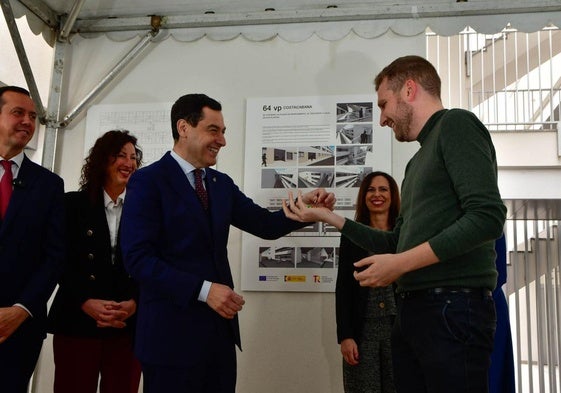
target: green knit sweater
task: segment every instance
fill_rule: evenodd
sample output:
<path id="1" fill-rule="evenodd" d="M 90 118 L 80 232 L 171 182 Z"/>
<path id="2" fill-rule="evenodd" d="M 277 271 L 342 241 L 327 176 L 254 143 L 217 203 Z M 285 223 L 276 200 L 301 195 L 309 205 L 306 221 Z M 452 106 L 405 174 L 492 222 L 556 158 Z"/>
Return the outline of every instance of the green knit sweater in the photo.
<path id="1" fill-rule="evenodd" d="M 417 139 L 422 146 L 407 165 L 401 193 L 402 197 L 401 211 L 395 230 L 390 232 L 379 231 L 347 219 L 341 233 L 360 246 L 373 252 L 386 252 L 390 249 L 398 253 L 412 248 L 427 241 L 439 259 L 437 263 L 405 274 L 397 280 L 398 292 L 447 286 L 462 287 L 478 287 L 494 289 L 496 282 L 494 240 L 502 234 L 506 211 L 498 190 L 495 152 L 489 133 L 483 124 L 470 112 L 459 109 L 437 111 L 426 123 Z"/>

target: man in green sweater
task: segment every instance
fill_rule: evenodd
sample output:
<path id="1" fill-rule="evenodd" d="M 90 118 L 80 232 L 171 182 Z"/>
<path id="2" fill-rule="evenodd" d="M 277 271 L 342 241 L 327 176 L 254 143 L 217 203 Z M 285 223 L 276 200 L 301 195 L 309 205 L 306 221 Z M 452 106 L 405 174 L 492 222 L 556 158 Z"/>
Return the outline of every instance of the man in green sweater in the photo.
<path id="1" fill-rule="evenodd" d="M 300 198 L 295 202 L 289 194 L 290 204 L 283 205 L 287 217 L 304 221 L 323 221 L 333 225 L 354 242 L 375 254 L 356 263 L 355 277 L 362 286 L 382 287 L 397 282 L 398 314 L 392 336 L 394 377 L 398 393 L 484 393 L 488 391 L 488 373 L 496 321 L 492 292 L 496 283 L 494 240 L 502 235 L 506 211 L 498 190 L 495 152 L 488 130 L 471 112 L 459 109 L 444 110 L 440 97 L 441 82 L 436 70 L 429 62 L 419 56 L 406 56 L 397 59 L 381 71 L 375 79 L 381 125 L 391 127 L 398 141 L 418 141 L 421 147 L 407 165 L 402 186 L 402 202 L 400 215 L 394 231 L 379 231 L 344 218 L 326 209 L 306 207 Z"/>

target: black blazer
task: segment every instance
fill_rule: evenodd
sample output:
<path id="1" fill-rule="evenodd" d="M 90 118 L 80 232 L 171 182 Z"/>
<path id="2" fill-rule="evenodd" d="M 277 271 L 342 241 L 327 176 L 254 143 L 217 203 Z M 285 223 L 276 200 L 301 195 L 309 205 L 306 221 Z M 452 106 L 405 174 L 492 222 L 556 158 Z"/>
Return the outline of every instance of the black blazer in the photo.
<path id="1" fill-rule="evenodd" d="M 98 328 L 94 319 L 81 310 L 81 304 L 91 298 L 120 301 L 138 298 L 136 286 L 124 269 L 119 244 L 117 246 L 115 260 L 112 264 L 110 235 L 103 204 L 103 198 L 101 194 L 99 203 L 92 204 L 87 193 L 83 191 L 65 193 L 65 201 L 67 216 L 67 230 L 66 234 L 67 256 L 64 271 L 52 306 L 49 313 L 49 332 L 81 337 L 101 337 L 130 333 L 134 327 L 135 315 L 126 320 L 127 325 L 124 329 L 106 328 Z"/>
<path id="2" fill-rule="evenodd" d="M 338 272 L 336 283 L 336 309 L 337 337 L 338 343 L 348 338 L 352 338 L 359 344 L 363 326 L 365 313 L 369 312 L 374 316 L 395 315 L 395 301 L 394 288 L 379 288 L 361 287 L 358 282 L 354 279 L 353 273 L 355 269 L 353 263 L 370 255 L 370 253 L 354 244 L 354 243 L 342 234 L 340 242 Z M 368 291 L 374 291 L 376 298 L 376 304 L 384 303 L 384 307 L 378 307 L 371 310 L 366 310 Z M 389 251 L 378 250 L 378 253 L 384 253 Z"/>

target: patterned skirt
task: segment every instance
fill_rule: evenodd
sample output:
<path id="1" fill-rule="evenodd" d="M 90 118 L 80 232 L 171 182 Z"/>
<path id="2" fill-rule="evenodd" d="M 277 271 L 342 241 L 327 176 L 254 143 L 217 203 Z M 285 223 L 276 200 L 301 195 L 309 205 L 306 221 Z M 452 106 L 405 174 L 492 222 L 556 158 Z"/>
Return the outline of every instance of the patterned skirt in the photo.
<path id="1" fill-rule="evenodd" d="M 345 393 L 395 393 L 395 389 L 393 379 L 393 375 L 391 351 L 391 333 L 393 322 L 393 316 L 385 316 L 376 318 L 368 318 L 364 321 L 364 325 L 361 340 L 358 347 L 359 355 L 359 364 L 353 367 L 343 360 L 343 375 L 344 389 Z"/>

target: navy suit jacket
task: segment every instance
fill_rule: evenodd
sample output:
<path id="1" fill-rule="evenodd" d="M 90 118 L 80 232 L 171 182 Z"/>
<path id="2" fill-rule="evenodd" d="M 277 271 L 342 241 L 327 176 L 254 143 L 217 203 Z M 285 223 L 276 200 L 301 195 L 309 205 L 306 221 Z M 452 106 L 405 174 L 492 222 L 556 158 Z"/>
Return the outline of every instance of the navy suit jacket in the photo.
<path id="1" fill-rule="evenodd" d="M 137 317 L 136 354 L 141 361 L 155 365 L 188 366 L 203 358 L 208 344 L 216 334 L 230 334 L 233 344 L 240 346 L 238 319 L 228 320 L 223 318 L 206 304 L 197 300 L 204 279 L 234 287 L 227 254 L 227 245 L 230 225 L 266 239 L 275 239 L 303 226 L 286 218 L 282 211 L 272 212 L 260 207 L 242 193 L 230 177 L 207 167 L 205 179 L 207 192 L 209 196 L 209 210 L 205 212 L 196 194 L 179 165 L 168 152 L 158 161 L 134 173 L 127 186 L 127 193 L 121 221 L 121 243 L 125 267 L 139 285 L 140 295 Z"/>
<path id="2" fill-rule="evenodd" d="M 28 318 L 7 341 L 21 338 L 22 345 L 31 340 L 38 339 L 42 340 L 46 335 L 47 302 L 55 287 L 62 268 L 65 250 L 64 241 L 64 186 L 61 178 L 25 157 L 20 168 L 5 217 L 0 226 L 0 307 L 9 307 L 19 302 L 30 311 L 33 317 Z"/>

